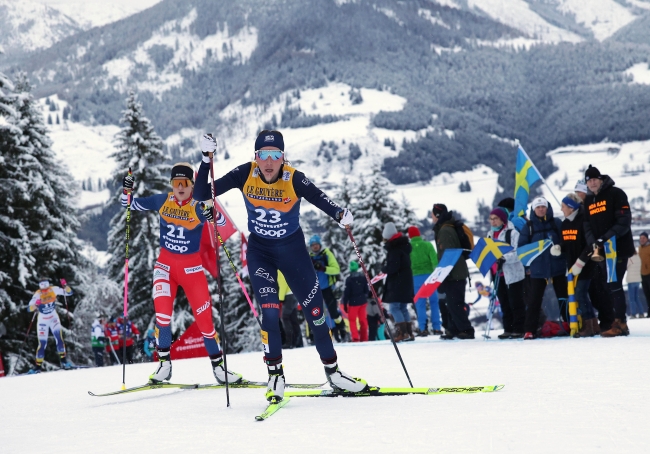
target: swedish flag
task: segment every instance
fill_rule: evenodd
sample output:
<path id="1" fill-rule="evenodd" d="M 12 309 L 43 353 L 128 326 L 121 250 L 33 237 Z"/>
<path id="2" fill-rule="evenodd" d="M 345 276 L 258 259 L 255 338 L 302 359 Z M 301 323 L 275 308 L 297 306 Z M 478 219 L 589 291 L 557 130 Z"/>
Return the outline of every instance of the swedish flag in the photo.
<path id="1" fill-rule="evenodd" d="M 518 149 L 516 167 L 515 197 L 515 205 L 514 210 L 515 216 L 521 216 L 525 214 L 529 196 L 530 188 L 534 183 L 542 178 L 534 165 L 526 153 L 520 145 Z"/>
<path id="2" fill-rule="evenodd" d="M 613 237 L 605 242 L 604 246 L 606 263 L 607 273 L 607 283 L 617 282 L 616 265 L 617 260 L 616 241 L 616 237 Z"/>
<path id="3" fill-rule="evenodd" d="M 503 242 L 497 242 L 490 238 L 480 238 L 469 256 L 474 262 L 484 276 L 486 276 L 493 264 L 506 253 L 511 252 L 514 248 Z"/>
<path id="4" fill-rule="evenodd" d="M 552 245 L 552 241 L 549 239 L 534 242 L 523 246 L 520 246 L 517 250 L 518 257 L 524 266 L 529 266 L 532 261 L 544 252 L 548 247 Z"/>

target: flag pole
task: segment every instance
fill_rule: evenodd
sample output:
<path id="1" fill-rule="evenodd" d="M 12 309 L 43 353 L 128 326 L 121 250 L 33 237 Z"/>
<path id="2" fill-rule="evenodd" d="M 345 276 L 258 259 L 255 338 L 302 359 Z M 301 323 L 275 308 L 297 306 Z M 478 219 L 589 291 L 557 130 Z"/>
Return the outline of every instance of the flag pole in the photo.
<path id="1" fill-rule="evenodd" d="M 542 182 L 548 189 L 551 194 L 560 207 L 561 207 L 561 203 L 557 198 L 550 186 L 547 183 L 545 179 L 532 160 L 528 155 L 521 145 L 518 139 L 515 139 L 518 149 L 520 149 L 526 157 L 530 162 L 532 166 L 539 175 Z"/>

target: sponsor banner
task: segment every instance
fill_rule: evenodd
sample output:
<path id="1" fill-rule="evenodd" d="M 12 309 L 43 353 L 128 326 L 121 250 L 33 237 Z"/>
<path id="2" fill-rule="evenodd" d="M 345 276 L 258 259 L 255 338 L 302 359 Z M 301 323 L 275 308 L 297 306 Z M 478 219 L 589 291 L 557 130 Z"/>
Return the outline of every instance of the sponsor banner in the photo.
<path id="1" fill-rule="evenodd" d="M 181 336 L 178 340 L 171 345 L 171 356 L 174 360 L 201 357 L 205 357 L 209 355 L 204 345 L 204 338 L 195 321 L 188 328 Z"/>
<path id="2" fill-rule="evenodd" d="M 201 265 L 197 266 L 188 268 L 184 268 L 185 274 L 189 274 L 201 272 L 203 271 L 203 266 Z"/>

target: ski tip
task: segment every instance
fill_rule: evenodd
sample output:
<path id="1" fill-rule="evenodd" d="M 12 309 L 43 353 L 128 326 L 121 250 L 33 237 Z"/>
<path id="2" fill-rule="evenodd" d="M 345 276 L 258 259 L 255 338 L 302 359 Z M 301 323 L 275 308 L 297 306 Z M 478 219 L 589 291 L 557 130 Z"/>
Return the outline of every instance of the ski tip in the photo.
<path id="1" fill-rule="evenodd" d="M 95 394 L 90 391 L 88 391 L 88 394 L 91 396 L 97 396 Z"/>

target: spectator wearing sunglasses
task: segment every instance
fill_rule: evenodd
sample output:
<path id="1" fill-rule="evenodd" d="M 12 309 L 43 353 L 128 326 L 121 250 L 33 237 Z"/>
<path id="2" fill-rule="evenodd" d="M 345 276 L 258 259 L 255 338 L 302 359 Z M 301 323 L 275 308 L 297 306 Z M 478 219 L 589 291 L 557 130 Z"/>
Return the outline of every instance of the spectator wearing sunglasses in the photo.
<path id="1" fill-rule="evenodd" d="M 266 395 L 268 401 L 279 401 L 283 399 L 285 380 L 282 365 L 282 346 L 279 325 L 279 304 L 277 274 L 281 271 L 302 308 L 330 384 L 335 390 L 360 391 L 368 387 L 365 381 L 351 377 L 338 368 L 337 357 L 326 321 L 326 316 L 318 279 L 305 244 L 304 234 L 300 228 L 300 200 L 304 198 L 338 222 L 341 227 L 352 225 L 353 217 L 349 210 L 339 206 L 317 187 L 301 172 L 289 165 L 285 160 L 283 135 L 278 131 L 264 130 L 256 137 L 254 160 L 239 166 L 214 182 L 214 192 L 217 196 L 235 188 L 242 191 L 248 215 L 248 229 L 250 233 L 247 252 L 248 267 L 254 292 L 262 309 L 262 340 L 269 377 Z M 207 180 L 217 143 L 211 135 L 204 135 L 201 141 L 201 149 L 204 157 L 198 174 L 195 195 L 196 200 L 209 200 L 212 192 Z"/>
<path id="2" fill-rule="evenodd" d="M 199 252 L 204 222 L 213 220 L 212 205 L 198 202 L 192 198 L 194 186 L 194 170 L 189 163 L 181 162 L 173 165 L 170 182 L 173 192 L 152 195 L 148 197 L 134 197 L 131 202 L 131 211 L 146 211 L 150 210 L 158 212 L 160 225 L 160 253 L 154 266 L 153 275 L 153 295 L 156 314 L 156 342 L 159 359 L 159 367 L 149 378 L 150 382 L 157 383 L 171 379 L 172 369 L 170 350 L 172 338 L 170 325 L 173 311 L 173 303 L 179 285 L 183 288 L 194 313 L 197 324 L 204 337 L 204 344 L 211 360 L 213 373 L 218 383 L 226 383 L 226 373 L 229 384 L 243 380 L 241 375 L 225 370 L 222 351 L 217 341 L 217 336 L 212 316 L 211 299 Z M 123 181 L 122 205 L 126 207 L 129 194 L 134 190 L 134 178 L 128 174 Z"/>

